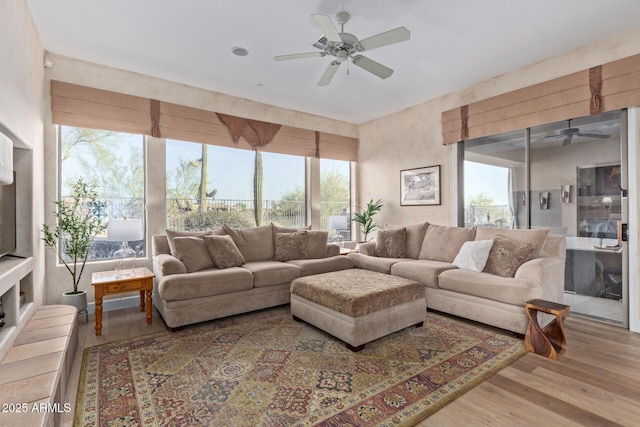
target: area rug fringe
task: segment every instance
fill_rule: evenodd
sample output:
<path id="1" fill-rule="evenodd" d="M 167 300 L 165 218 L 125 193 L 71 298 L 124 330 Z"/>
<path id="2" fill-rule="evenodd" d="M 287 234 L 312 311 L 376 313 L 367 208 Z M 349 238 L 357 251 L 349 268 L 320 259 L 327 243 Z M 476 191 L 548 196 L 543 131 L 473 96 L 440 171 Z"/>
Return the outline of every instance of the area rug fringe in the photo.
<path id="1" fill-rule="evenodd" d="M 338 340 L 313 327 L 292 321 L 288 305 L 196 325 L 175 333 L 161 332 L 88 348 L 84 350 L 74 421 L 75 426 L 129 425 L 148 426 L 182 425 L 241 426 L 410 426 L 416 424 L 527 353 L 522 341 L 508 334 L 438 314 L 428 313 L 423 327 L 405 329 L 370 343 L 360 353 L 352 353 Z"/>

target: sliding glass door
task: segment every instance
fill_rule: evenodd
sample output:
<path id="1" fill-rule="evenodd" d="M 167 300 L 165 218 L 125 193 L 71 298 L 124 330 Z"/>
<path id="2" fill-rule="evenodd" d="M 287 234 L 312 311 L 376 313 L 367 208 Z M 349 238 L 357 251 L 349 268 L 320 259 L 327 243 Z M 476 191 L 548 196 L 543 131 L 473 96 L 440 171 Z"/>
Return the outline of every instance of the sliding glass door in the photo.
<path id="1" fill-rule="evenodd" d="M 567 253 L 565 275 L 565 302 L 573 308 L 571 312 L 627 326 L 628 322 L 627 287 L 627 250 L 622 238 L 622 225 L 627 223 L 627 202 L 620 189 L 626 188 L 626 111 L 616 111 L 532 128 L 500 135 L 465 141 L 463 152 L 464 225 L 515 228 L 549 228 L 551 234 L 564 235 L 567 239 Z"/>

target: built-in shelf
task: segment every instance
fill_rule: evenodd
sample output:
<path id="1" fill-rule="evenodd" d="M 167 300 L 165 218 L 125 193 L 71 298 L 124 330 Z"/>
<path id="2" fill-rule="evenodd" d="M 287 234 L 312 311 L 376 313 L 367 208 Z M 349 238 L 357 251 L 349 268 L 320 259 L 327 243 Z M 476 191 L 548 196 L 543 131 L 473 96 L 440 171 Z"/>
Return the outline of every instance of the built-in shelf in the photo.
<path id="1" fill-rule="evenodd" d="M 24 258 L 8 256 L 0 257 L 0 297 L 5 315 L 4 319 L 5 325 L 0 328 L 0 360 L 2 360 L 13 344 L 17 335 L 24 326 L 31 318 L 35 310 L 35 305 L 32 298 L 33 294 L 33 282 L 32 278 L 33 262 L 33 257 L 28 257 Z M 25 292 L 25 300 L 24 304 L 20 305 L 20 294 L 21 290 Z"/>

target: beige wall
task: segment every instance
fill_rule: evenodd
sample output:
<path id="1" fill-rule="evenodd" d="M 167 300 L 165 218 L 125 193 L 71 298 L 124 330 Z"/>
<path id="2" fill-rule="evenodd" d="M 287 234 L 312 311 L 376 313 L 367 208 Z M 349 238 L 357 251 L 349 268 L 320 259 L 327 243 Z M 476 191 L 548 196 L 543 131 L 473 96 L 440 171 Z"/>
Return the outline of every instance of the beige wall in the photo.
<path id="1" fill-rule="evenodd" d="M 14 169 L 17 175 L 16 183 L 17 203 L 17 254 L 25 256 L 34 256 L 35 260 L 32 278 L 34 287 L 33 296 L 37 306 L 43 303 L 45 290 L 43 253 L 44 247 L 41 242 L 39 230 L 44 218 L 43 167 L 43 86 L 44 82 L 43 59 L 44 52 L 39 35 L 26 4 L 25 0 L 0 1 L 0 125 L 14 139 L 14 146 L 21 147 L 14 150 Z"/>
<path id="2" fill-rule="evenodd" d="M 413 222 L 426 220 L 441 224 L 455 224 L 454 209 L 454 161 L 453 147 L 442 145 L 440 118 L 442 112 L 453 108 L 595 66 L 640 53 L 640 28 L 638 28 L 546 60 L 507 74 L 502 75 L 385 117 L 360 125 L 359 166 L 359 205 L 370 199 L 383 199 L 385 205 L 378 218 L 379 224 L 409 224 Z M 410 207 L 400 207 L 399 170 L 434 165 L 441 165 L 442 206 Z M 637 284 L 631 283 L 635 306 L 629 312 L 640 312 L 640 295 L 636 292 Z M 635 330 L 640 330 L 640 321 L 637 317 L 630 322 Z M 637 283 L 638 269 L 631 271 L 630 277 Z M 631 247 L 630 257 L 637 257 L 639 250 Z M 638 225 L 637 211 L 630 221 Z M 638 169 L 637 159 L 629 167 Z"/>

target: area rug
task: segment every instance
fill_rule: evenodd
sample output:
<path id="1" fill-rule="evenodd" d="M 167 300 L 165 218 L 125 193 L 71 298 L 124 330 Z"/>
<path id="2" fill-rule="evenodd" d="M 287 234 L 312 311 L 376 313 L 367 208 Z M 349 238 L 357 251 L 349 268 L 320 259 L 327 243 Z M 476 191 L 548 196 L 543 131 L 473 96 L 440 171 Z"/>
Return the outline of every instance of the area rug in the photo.
<path id="1" fill-rule="evenodd" d="M 93 426 L 371 426 L 414 425 L 523 355 L 525 351 L 522 341 L 514 337 L 437 314 L 427 313 L 424 326 L 408 328 L 369 343 L 358 354 L 349 351 L 342 342 L 307 324 L 293 321 L 288 305 L 196 325 L 177 332 L 162 332 L 84 349 L 74 425 Z"/>

